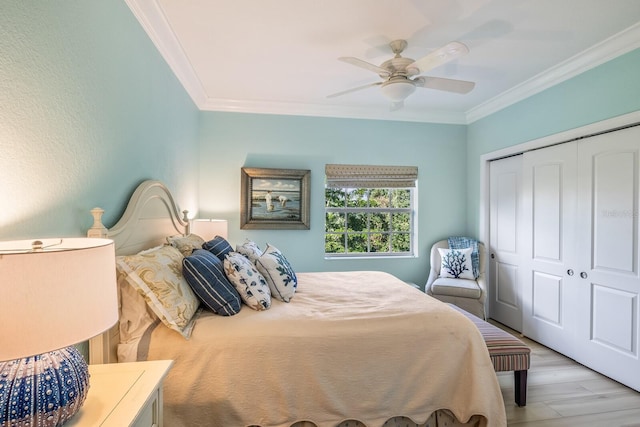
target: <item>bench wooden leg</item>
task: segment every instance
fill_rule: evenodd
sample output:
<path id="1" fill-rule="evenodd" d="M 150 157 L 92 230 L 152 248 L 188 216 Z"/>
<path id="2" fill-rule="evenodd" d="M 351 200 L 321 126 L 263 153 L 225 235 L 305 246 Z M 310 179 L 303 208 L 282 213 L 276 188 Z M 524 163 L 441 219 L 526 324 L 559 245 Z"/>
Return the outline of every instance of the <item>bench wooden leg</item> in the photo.
<path id="1" fill-rule="evenodd" d="M 521 370 L 519 371 L 514 371 L 514 380 L 515 402 L 518 406 L 522 407 L 526 406 L 527 380 L 527 370 Z"/>

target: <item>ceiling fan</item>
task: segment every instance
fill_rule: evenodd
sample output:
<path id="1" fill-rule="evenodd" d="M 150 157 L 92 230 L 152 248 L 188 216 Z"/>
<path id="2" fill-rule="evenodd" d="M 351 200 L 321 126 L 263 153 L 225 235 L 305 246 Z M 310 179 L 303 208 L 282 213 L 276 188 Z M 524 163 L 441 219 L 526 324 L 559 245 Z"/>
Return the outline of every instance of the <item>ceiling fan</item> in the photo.
<path id="1" fill-rule="evenodd" d="M 407 46 L 407 42 L 403 40 L 394 40 L 389 44 L 395 56 L 378 66 L 354 57 L 340 57 L 339 60 L 377 73 L 384 80 L 332 94 L 326 97 L 331 98 L 375 86 L 380 86 L 382 94 L 391 101 L 391 110 L 398 110 L 404 106 L 404 101 L 418 87 L 465 94 L 472 90 L 475 86 L 474 82 L 436 77 L 420 76 L 418 75 L 445 64 L 469 52 L 467 46 L 462 43 L 454 41 L 432 52 L 418 60 L 402 57 L 401 54 Z"/>

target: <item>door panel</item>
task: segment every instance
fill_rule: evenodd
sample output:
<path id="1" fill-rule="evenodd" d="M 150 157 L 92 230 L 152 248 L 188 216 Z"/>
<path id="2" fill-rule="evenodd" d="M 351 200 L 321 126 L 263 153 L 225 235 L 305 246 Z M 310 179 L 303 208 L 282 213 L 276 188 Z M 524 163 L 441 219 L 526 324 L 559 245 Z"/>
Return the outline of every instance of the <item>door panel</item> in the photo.
<path id="1" fill-rule="evenodd" d="M 521 185 L 522 155 L 490 162 L 490 223 L 489 262 L 489 317 L 494 319 L 518 331 L 522 330 L 521 288 L 519 276 L 519 252 L 520 240 L 518 235 L 521 217 L 521 205 L 520 201 Z"/>
<path id="2" fill-rule="evenodd" d="M 595 202 L 592 217 L 594 236 L 593 268 L 609 270 L 616 270 L 620 272 L 634 273 L 636 269 L 634 254 L 636 250 L 634 232 L 636 219 L 634 214 L 636 201 L 634 195 L 636 190 L 635 179 L 636 170 L 635 165 L 635 151 L 624 151 L 620 152 L 608 152 L 593 155 L 593 186 L 590 198 Z"/>
<path id="3" fill-rule="evenodd" d="M 559 163 L 533 165 L 532 173 L 533 211 L 533 255 L 535 259 L 561 262 L 560 258 L 562 239 L 561 231 L 563 202 L 561 198 L 563 165 Z"/>
<path id="4" fill-rule="evenodd" d="M 531 338 L 570 356 L 574 350 L 574 320 L 568 313 L 573 302 L 571 280 L 571 273 L 575 266 L 576 158 L 577 145 L 573 142 L 525 153 L 523 159 L 523 254 L 521 263 L 523 290 L 523 333 Z"/>
<path id="5" fill-rule="evenodd" d="M 639 189 L 640 127 L 633 127 L 589 138 L 579 144 L 579 214 L 577 218 L 581 234 L 579 243 L 576 249 L 580 255 L 580 274 L 575 277 L 580 291 L 575 307 L 575 315 L 577 323 L 584 326 L 578 329 L 578 351 L 575 358 L 580 362 L 635 389 L 640 391 L 640 355 L 638 351 L 638 298 L 640 291 L 640 276 L 638 272 L 638 215 Z"/>
<path id="6" fill-rule="evenodd" d="M 592 319 L 592 333 L 591 340 L 599 344 L 624 353 L 632 357 L 637 354 L 637 334 L 635 328 L 635 314 L 637 310 L 637 294 L 613 289 L 607 286 L 593 285 L 592 296 L 593 300 Z"/>
<path id="7" fill-rule="evenodd" d="M 495 282 L 499 284 L 496 288 L 496 301 L 500 304 L 506 305 L 518 311 L 520 302 L 517 276 L 518 272 L 518 266 L 499 262 L 496 262 L 496 273 Z"/>
<path id="8" fill-rule="evenodd" d="M 541 272 L 533 272 L 532 289 L 532 314 L 535 319 L 539 321 L 543 321 L 559 328 L 563 328 L 563 315 L 562 311 L 563 303 L 563 281 L 561 277 Z"/>

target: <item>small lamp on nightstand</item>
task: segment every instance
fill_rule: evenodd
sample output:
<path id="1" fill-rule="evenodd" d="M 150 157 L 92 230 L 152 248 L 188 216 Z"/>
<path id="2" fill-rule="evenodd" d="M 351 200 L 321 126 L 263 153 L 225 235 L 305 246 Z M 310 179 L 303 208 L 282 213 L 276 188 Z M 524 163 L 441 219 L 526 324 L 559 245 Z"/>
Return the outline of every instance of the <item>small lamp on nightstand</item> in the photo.
<path id="1" fill-rule="evenodd" d="M 87 363 L 74 345 L 99 334 L 115 324 L 118 317 L 114 244 L 112 240 L 89 238 L 67 238 L 36 241 L 23 241 L 0 242 L 0 426 L 61 426 L 78 411 L 84 402 L 89 386 L 89 376 Z"/>
<path id="2" fill-rule="evenodd" d="M 198 235 L 206 240 L 212 240 L 216 235 L 228 239 L 228 224 L 227 220 L 215 219 L 193 219 L 191 225 L 191 232 Z"/>

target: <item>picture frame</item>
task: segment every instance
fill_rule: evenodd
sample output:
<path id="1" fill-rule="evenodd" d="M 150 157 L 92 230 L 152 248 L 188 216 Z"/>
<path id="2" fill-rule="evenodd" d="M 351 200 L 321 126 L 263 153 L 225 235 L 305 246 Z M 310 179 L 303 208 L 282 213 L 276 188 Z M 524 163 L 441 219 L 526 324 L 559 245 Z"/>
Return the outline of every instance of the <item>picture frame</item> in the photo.
<path id="1" fill-rule="evenodd" d="M 242 167 L 241 172 L 241 212 L 240 229 L 259 229 L 306 230 L 310 229 L 310 213 L 309 209 L 310 191 L 310 170 L 261 168 Z"/>

